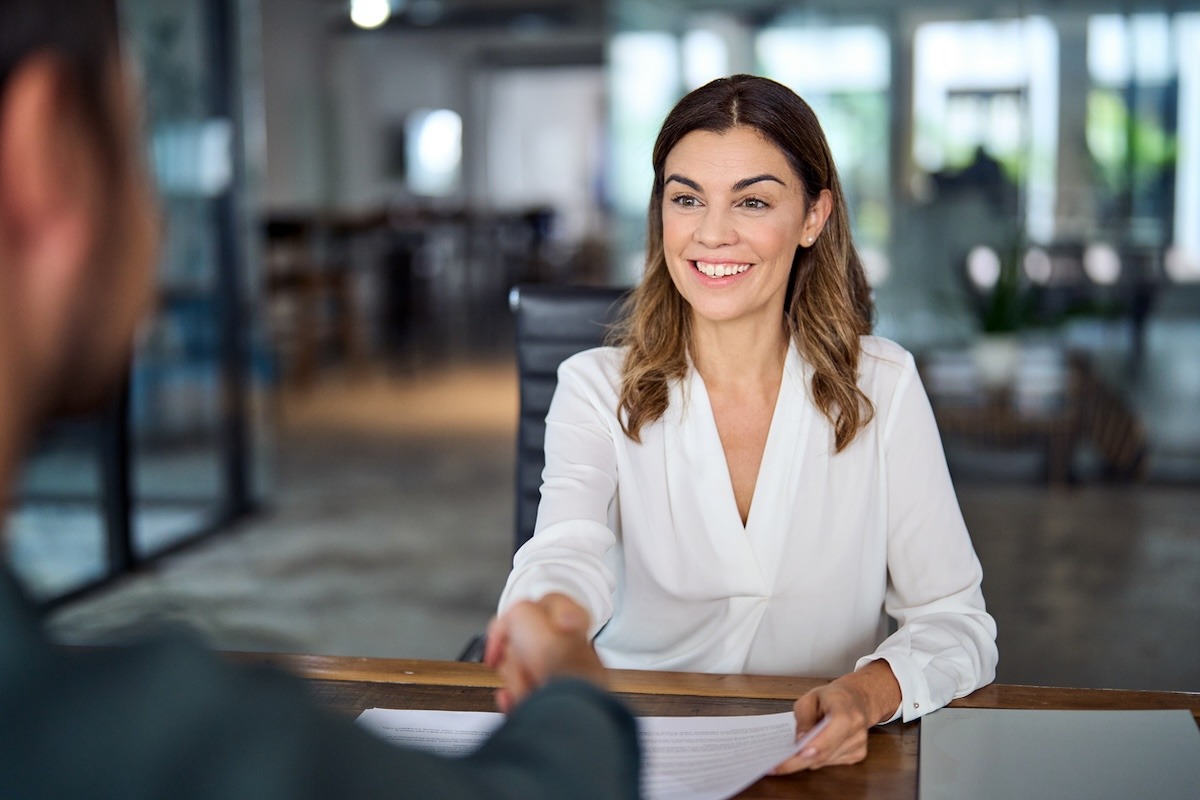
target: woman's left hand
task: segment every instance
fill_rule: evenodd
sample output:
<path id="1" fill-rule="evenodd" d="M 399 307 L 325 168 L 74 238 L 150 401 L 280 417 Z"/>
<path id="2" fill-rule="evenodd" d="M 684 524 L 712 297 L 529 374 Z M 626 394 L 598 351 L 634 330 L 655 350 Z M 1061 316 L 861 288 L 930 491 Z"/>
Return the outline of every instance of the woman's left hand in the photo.
<path id="1" fill-rule="evenodd" d="M 869 728 L 891 717 L 900 704 L 901 696 L 899 685 L 886 661 L 876 659 L 857 671 L 843 676 L 802 696 L 794 705 L 798 735 L 803 735 L 825 717 L 829 718 L 829 724 L 804 750 L 776 767 L 773 774 L 780 775 L 807 769 L 813 770 L 832 765 L 853 764 L 863 760 L 867 753 L 867 737 Z"/>

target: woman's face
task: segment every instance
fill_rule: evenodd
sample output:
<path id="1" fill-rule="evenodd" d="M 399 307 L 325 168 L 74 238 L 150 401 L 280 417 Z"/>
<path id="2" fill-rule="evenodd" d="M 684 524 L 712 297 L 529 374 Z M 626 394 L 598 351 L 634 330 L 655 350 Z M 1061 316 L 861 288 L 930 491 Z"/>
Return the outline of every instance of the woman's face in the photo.
<path id="1" fill-rule="evenodd" d="M 736 127 L 725 132 L 693 131 L 682 138 L 665 159 L 662 209 L 664 257 L 676 288 L 689 304 L 695 319 L 716 322 L 760 319 L 778 325 L 781 320 L 790 270 L 798 247 L 811 245 L 822 229 L 831 207 L 829 191 L 823 191 L 817 202 L 808 205 L 801 182 L 780 149 L 752 128 Z"/>

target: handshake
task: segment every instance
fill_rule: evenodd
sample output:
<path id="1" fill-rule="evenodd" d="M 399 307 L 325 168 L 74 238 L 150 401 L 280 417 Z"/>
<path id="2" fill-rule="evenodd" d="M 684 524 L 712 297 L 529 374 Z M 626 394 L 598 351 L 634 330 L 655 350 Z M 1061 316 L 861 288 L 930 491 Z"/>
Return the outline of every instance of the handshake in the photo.
<path id="1" fill-rule="evenodd" d="M 607 688 L 606 672 L 588 638 L 589 614 L 577 603 L 563 594 L 551 593 L 537 601 L 522 601 L 512 606 L 488 625 L 484 662 L 497 671 L 503 685 L 496 693 L 497 707 L 508 714 L 532 692 L 554 678 L 571 677 L 586 680 L 602 688 Z"/>

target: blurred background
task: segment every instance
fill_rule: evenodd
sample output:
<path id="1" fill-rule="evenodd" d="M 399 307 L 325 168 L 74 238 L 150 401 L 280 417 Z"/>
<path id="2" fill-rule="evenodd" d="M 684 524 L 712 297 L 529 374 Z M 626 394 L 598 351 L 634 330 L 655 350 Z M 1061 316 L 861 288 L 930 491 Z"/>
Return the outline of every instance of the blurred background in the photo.
<path id="1" fill-rule="evenodd" d="M 167 216 L 157 304 L 120 395 L 103 413 L 45 430 L 13 495 L 7 555 L 66 642 L 112 642 L 160 624 L 188 625 L 218 648 L 452 659 L 490 617 L 511 561 L 517 388 L 509 289 L 520 282 L 631 285 L 641 272 L 652 141 L 666 112 L 685 91 L 734 71 L 763 74 L 791 86 L 815 108 L 834 151 L 878 307 L 877 331 L 914 351 L 934 405 L 962 507 L 985 570 L 984 593 L 1000 627 L 1000 681 L 1200 691 L 1200 3 L 1086 0 L 1029 2 L 845 0 L 121 0 L 130 49 L 140 65 L 148 108 L 147 145 Z"/>

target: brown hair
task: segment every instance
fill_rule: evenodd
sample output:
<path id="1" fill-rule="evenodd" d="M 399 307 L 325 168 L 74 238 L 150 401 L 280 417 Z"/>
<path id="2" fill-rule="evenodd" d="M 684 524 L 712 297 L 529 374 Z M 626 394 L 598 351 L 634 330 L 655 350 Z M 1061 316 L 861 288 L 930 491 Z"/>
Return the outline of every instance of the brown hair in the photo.
<path id="1" fill-rule="evenodd" d="M 0 10 L 0 95 L 4 91 L 13 72 L 25 59 L 37 53 L 45 53 L 61 61 L 70 77 L 75 102 L 100 146 L 102 158 L 112 166 L 116 161 L 120 146 L 116 136 L 110 103 L 112 91 L 109 83 L 112 64 L 119 54 L 118 17 L 115 0 L 4 0 Z"/>
<path id="2" fill-rule="evenodd" d="M 614 332 L 613 343 L 626 349 L 620 398 L 623 431 L 637 442 L 642 426 L 661 418 L 668 405 L 669 382 L 686 376 L 691 335 L 691 311 L 671 280 L 664 256 L 662 210 L 666 157 L 685 135 L 698 130 L 721 133 L 740 126 L 754 129 L 779 148 L 801 181 L 808 205 L 816 201 L 824 189 L 832 195 L 832 212 L 814 246 L 798 248 L 793 261 L 782 323 L 813 371 L 811 392 L 815 404 L 834 427 L 836 451 L 841 452 L 874 415 L 873 406 L 857 385 L 861 336 L 871 332 L 873 311 L 869 285 L 852 239 L 845 201 L 828 143 L 812 108 L 789 88 L 769 79 L 743 74 L 712 81 L 684 96 L 667 115 L 653 149 L 654 182 L 649 204 L 646 266 L 644 276 L 627 303 L 623 322 Z"/>

